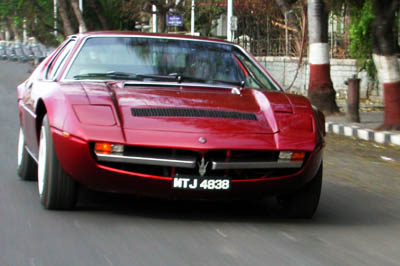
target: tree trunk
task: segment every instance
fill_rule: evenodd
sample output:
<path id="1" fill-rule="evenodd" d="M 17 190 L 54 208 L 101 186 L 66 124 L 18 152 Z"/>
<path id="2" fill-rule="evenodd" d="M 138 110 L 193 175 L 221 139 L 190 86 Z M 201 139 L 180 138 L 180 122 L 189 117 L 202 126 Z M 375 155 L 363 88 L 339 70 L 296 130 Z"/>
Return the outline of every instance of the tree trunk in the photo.
<path id="1" fill-rule="evenodd" d="M 20 41 L 20 38 L 19 33 L 14 23 L 13 24 L 9 17 L 6 17 L 7 28 L 10 30 L 11 30 L 13 37 L 14 41 Z"/>
<path id="2" fill-rule="evenodd" d="M 149 1 L 149 4 L 155 5 L 157 8 L 157 31 L 161 33 L 167 32 L 167 25 L 166 21 L 168 12 L 171 8 L 175 8 L 178 6 L 177 5 L 175 1 L 170 1 L 166 2 L 165 0 L 152 0 L 154 1 Z M 150 7 L 149 5 L 149 9 L 150 11 Z"/>
<path id="3" fill-rule="evenodd" d="M 58 0 L 58 7 L 61 19 L 63 23 L 64 32 L 66 36 L 74 34 L 75 32 L 72 26 L 72 24 L 70 19 L 68 16 L 68 10 L 66 0 Z"/>
<path id="4" fill-rule="evenodd" d="M 167 23 L 166 25 L 167 13 L 168 11 L 165 6 L 161 5 L 157 5 L 157 32 L 162 33 L 168 32 L 167 31 Z"/>
<path id="5" fill-rule="evenodd" d="M 109 29 L 109 26 L 106 18 L 104 15 L 103 8 L 101 8 L 100 3 L 99 3 L 95 0 L 89 0 L 89 2 L 99 20 L 103 29 L 105 30 Z"/>
<path id="6" fill-rule="evenodd" d="M 310 75 L 308 92 L 308 96 L 312 104 L 316 106 L 320 110 L 326 114 L 338 113 L 339 109 L 336 103 L 336 93 L 333 87 L 330 74 L 329 50 L 328 41 L 328 13 L 323 0 L 308 0 L 308 17 L 309 39 L 309 53 Z"/>
<path id="7" fill-rule="evenodd" d="M 73 10 L 79 24 L 82 31 L 83 32 L 87 32 L 87 29 L 86 24 L 83 17 L 82 13 L 79 8 L 79 5 L 78 0 L 72 0 L 71 3 Z"/>
<path id="8" fill-rule="evenodd" d="M 4 23 L 6 30 L 7 33 L 8 31 L 8 35 L 9 39 L 8 40 L 6 35 L 4 39 L 8 41 L 11 39 L 13 39 L 14 35 L 13 37 L 13 32 L 11 28 L 11 23 L 8 17 L 5 18 L 5 23 Z"/>
<path id="9" fill-rule="evenodd" d="M 372 46 L 374 63 L 377 69 L 379 80 L 383 87 L 384 91 L 384 103 L 385 107 L 384 112 L 384 123 L 377 129 L 386 130 L 400 130 L 400 72 L 398 60 L 396 55 L 397 47 L 397 36 L 395 33 L 394 29 L 396 13 L 399 7 L 399 0 L 373 0 L 374 7 L 375 19 L 372 28 Z"/>

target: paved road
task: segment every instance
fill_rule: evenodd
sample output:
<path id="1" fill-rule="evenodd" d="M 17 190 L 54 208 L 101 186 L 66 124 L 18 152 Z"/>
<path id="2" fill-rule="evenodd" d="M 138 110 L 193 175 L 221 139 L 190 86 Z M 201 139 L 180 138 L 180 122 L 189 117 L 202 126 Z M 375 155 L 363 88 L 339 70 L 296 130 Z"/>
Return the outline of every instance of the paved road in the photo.
<path id="1" fill-rule="evenodd" d="M 400 265 L 400 149 L 336 136 L 329 136 L 325 157 L 325 171 L 322 197 L 319 209 L 313 220 L 285 220 L 269 214 L 265 204 L 250 202 L 240 204 L 208 202 L 174 202 L 90 193 L 86 192 L 77 211 L 68 212 L 46 211 L 40 206 L 36 190 L 36 183 L 19 181 L 16 173 L 17 115 L 15 85 L 25 79 L 29 68 L 25 65 L 0 61 L 0 219 L 0 265 L 5 266 L 27 265 L 32 266 L 47 265 L 51 266 L 76 265 L 300 265 Z"/>

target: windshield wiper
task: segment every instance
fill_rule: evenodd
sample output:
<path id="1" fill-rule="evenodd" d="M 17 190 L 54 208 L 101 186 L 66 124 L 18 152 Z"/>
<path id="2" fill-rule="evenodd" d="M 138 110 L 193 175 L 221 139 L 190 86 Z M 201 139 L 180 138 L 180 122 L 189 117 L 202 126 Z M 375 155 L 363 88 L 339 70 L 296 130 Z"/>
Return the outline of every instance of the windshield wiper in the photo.
<path id="1" fill-rule="evenodd" d="M 196 77 L 183 75 L 179 74 L 175 74 L 174 76 L 176 80 L 176 81 L 180 83 L 185 81 L 194 82 L 206 83 L 207 81 L 206 79 L 198 78 Z"/>
<path id="2" fill-rule="evenodd" d="M 151 74 L 137 74 L 137 77 L 140 78 L 146 79 L 146 78 L 154 80 L 173 81 L 180 83 L 184 81 L 199 82 L 203 83 L 207 83 L 207 80 L 205 79 L 195 77 L 191 76 L 187 76 L 180 74 L 176 73 L 172 73 L 167 75 Z"/>
<path id="3" fill-rule="evenodd" d="M 178 74 L 175 75 L 177 81 L 179 82 L 188 81 L 204 83 L 211 84 L 225 84 L 237 86 L 244 87 L 244 81 L 235 81 L 217 80 L 209 80 L 195 77 L 191 76 L 187 76 Z"/>
<path id="4" fill-rule="evenodd" d="M 208 82 L 210 82 L 214 84 L 222 83 L 225 84 L 237 86 L 244 87 L 245 83 L 245 81 L 235 81 L 219 80 L 211 80 Z"/>
<path id="5" fill-rule="evenodd" d="M 237 81 L 215 80 L 210 80 L 189 76 L 179 74 L 175 73 L 167 75 L 151 74 L 138 74 L 126 72 L 112 71 L 107 72 L 95 72 L 76 75 L 72 78 L 77 79 L 92 78 L 107 78 L 123 80 L 140 80 L 149 79 L 157 81 L 174 81 L 180 83 L 186 81 L 192 82 L 196 82 L 210 84 L 221 84 L 219 83 L 237 86 L 244 87 L 244 81 Z"/>
<path id="6" fill-rule="evenodd" d="M 119 79 L 124 80 L 126 79 L 131 80 L 142 79 L 140 76 L 133 73 L 123 72 L 113 71 L 109 71 L 111 72 L 106 72 L 102 73 L 102 72 L 97 73 L 93 72 L 94 73 L 88 73 L 76 75 L 73 77 L 74 79 L 91 78 L 104 78 Z"/>
<path id="7" fill-rule="evenodd" d="M 144 79 L 151 79 L 157 81 L 177 81 L 177 79 L 175 75 L 168 75 L 150 74 L 139 74 L 135 75 L 139 78 Z"/>

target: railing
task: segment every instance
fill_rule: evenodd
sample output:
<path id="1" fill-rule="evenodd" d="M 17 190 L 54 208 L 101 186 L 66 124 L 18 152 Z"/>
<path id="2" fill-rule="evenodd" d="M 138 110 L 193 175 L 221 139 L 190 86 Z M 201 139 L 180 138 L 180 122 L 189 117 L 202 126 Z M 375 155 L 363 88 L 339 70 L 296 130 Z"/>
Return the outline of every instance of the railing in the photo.
<path id="1" fill-rule="evenodd" d="M 289 37 L 288 42 L 288 51 L 286 48 L 286 38 L 268 38 L 256 40 L 248 36 L 240 36 L 233 41 L 239 44 L 254 55 L 257 56 L 283 56 L 298 57 L 300 44 L 296 42 L 293 38 Z M 341 59 L 349 58 L 348 49 L 348 45 L 349 41 L 342 36 L 330 36 L 328 42 L 330 49 L 330 58 Z M 306 57 L 308 53 L 307 44 L 303 55 Z"/>

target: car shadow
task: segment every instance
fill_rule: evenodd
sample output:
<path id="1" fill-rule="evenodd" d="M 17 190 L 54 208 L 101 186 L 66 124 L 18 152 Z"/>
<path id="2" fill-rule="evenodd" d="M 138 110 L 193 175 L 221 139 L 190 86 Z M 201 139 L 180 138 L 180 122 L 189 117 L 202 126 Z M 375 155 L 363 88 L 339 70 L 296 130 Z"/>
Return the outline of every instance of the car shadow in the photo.
<path id="1" fill-rule="evenodd" d="M 382 195 L 346 185 L 327 182 L 324 185 L 319 207 L 313 219 L 289 219 L 279 216 L 276 211 L 276 206 L 272 199 L 257 201 L 199 201 L 177 200 L 168 200 L 107 193 L 103 193 L 86 190 L 82 192 L 76 211 L 80 212 L 93 213 L 101 212 L 105 215 L 119 215 L 125 217 L 138 217 L 165 220 L 227 222 L 260 223 L 270 223 L 289 224 L 294 223 L 305 226 L 318 224 L 320 226 L 343 225 L 349 226 L 354 225 L 362 225 L 371 226 L 385 224 L 397 224 L 400 217 L 400 205 L 397 197 L 397 202 L 393 202 L 395 195 Z"/>

